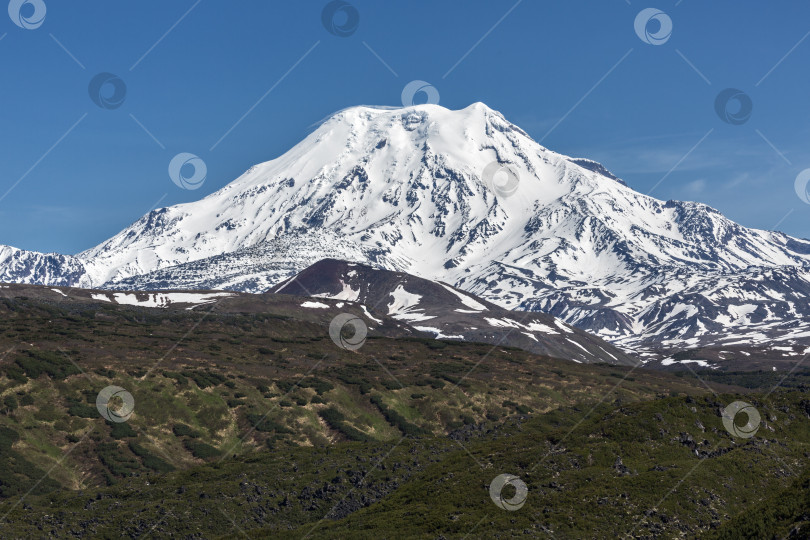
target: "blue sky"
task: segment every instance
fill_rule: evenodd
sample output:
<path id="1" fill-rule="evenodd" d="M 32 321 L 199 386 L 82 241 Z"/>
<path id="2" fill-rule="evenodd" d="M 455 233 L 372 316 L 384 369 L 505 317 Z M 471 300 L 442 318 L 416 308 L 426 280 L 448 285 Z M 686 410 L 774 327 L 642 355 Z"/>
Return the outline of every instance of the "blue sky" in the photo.
<path id="1" fill-rule="evenodd" d="M 810 4 L 798 2 L 663 0 L 652 5 L 634 0 L 543 2 L 536 0 L 391 2 L 352 0 L 360 21 L 351 36 L 333 36 L 321 22 L 326 1 L 249 1 L 189 0 L 121 2 L 36 0 L 46 4 L 45 20 L 35 29 L 24 29 L 0 12 L 0 99 L 0 242 L 29 250 L 75 253 L 103 241 L 153 208 L 199 199 L 232 181 L 251 165 L 277 157 L 311 131 L 313 124 L 338 109 L 359 104 L 400 105 L 402 88 L 412 80 L 426 80 L 440 92 L 440 104 L 454 110 L 482 100 L 556 152 L 599 160 L 638 191 L 664 199 L 697 200 L 711 205 L 742 224 L 810 238 L 810 207 L 795 194 L 794 178 L 810 165 L 810 37 Z M 196 191 L 181 189 L 169 179 L 168 162 L 183 151 L 199 156 L 207 166 L 206 182 Z M 753 107 L 749 120 L 737 126 L 724 122 L 715 111 L 715 97 L 726 88 L 737 88 L 749 96 Z M 99 73 L 112 73 L 127 85 L 124 102 L 112 110 L 99 107 L 90 98 L 87 85 Z M 653 6 L 672 20 L 672 34 L 660 46 L 644 42 L 633 28 L 638 13 Z M 22 5 L 22 19 L 37 27 L 35 5 Z M 660 24 L 654 20 L 642 27 L 655 36 Z"/>

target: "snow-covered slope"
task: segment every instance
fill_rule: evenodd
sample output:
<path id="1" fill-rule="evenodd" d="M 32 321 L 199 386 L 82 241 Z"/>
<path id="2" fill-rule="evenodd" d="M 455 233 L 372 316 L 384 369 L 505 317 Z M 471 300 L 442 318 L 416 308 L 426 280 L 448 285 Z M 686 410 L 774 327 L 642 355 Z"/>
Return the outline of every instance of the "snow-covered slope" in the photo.
<path id="1" fill-rule="evenodd" d="M 172 289 L 177 285 L 191 289 L 223 289 L 257 293 L 263 292 L 301 270 L 325 258 L 339 258 L 356 261 L 368 260 L 371 250 L 350 242 L 329 230 L 313 230 L 292 232 L 254 246 L 245 247 L 235 251 L 151 272 L 147 274 L 121 279 L 105 287 L 126 290 L 149 290 Z"/>
<path id="2" fill-rule="evenodd" d="M 615 346 L 588 333 L 568 325 L 546 314 L 510 311 L 443 283 L 428 280 L 405 273 L 382 270 L 361 264 L 329 259 L 324 259 L 270 290 L 275 293 L 335 299 L 362 303 L 370 319 L 390 317 L 437 338 L 488 343 L 498 346 L 517 347 L 534 353 L 586 363 L 603 362 L 612 364 L 635 365 L 639 362 Z"/>
<path id="3" fill-rule="evenodd" d="M 289 277 L 323 256 L 362 262 L 452 284 L 504 307 L 544 310 L 625 346 L 694 339 L 702 344 L 731 334 L 740 339 L 773 339 L 775 335 L 800 334 L 797 325 L 810 331 L 807 296 L 810 289 L 810 242 L 778 233 L 743 228 L 703 203 L 661 201 L 635 192 L 593 160 L 569 158 L 544 148 L 499 114 L 479 102 L 457 112 L 430 104 L 400 109 L 357 107 L 338 112 L 295 147 L 277 159 L 256 166 L 224 188 L 199 201 L 153 211 L 111 239 L 75 257 L 86 272 L 39 272 L 37 284 L 60 278 L 82 286 L 158 288 L 223 287 L 249 291 L 266 290 L 271 282 Z M 501 176 L 491 176 L 496 163 L 511 169 L 513 182 L 503 185 Z M 6 271 L 6 280 L 33 280 L 29 274 Z M 772 329 L 769 338 L 759 327 L 767 323 Z"/>

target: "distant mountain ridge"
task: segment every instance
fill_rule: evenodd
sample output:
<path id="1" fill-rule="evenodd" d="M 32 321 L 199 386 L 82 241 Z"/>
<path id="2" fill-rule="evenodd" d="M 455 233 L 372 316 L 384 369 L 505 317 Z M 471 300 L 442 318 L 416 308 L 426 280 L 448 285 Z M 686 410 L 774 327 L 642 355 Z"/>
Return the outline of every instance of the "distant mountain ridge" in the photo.
<path id="1" fill-rule="evenodd" d="M 73 256 L 53 253 L 47 254 L 23 250 L 7 246 L 0 246 L 0 282 L 85 287 L 90 286 L 91 283 L 81 260 Z"/>
<path id="2" fill-rule="evenodd" d="M 7 281 L 115 288 L 223 288 L 260 293 L 323 258 L 353 261 L 447 283 L 505 308 L 544 311 L 618 344 L 652 355 L 663 348 L 718 347 L 739 343 L 796 347 L 810 343 L 810 242 L 780 233 L 744 228 L 702 203 L 658 200 L 633 191 L 600 164 L 583 158 L 570 158 L 546 149 L 497 112 L 479 102 L 456 112 L 431 104 L 400 109 L 358 107 L 341 110 L 283 156 L 256 166 L 225 187 L 199 201 L 155 210 L 97 247 L 71 257 L 2 250 L 0 274 Z M 499 186 L 491 171 L 507 166 L 517 181 L 508 191 Z"/>

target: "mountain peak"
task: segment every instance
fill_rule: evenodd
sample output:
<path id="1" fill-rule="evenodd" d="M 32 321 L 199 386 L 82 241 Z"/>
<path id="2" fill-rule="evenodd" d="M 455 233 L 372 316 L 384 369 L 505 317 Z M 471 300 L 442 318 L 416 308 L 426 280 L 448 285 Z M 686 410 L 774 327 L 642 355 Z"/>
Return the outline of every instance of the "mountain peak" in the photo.
<path id="1" fill-rule="evenodd" d="M 484 113 L 494 113 L 502 116 L 501 113 L 493 109 L 483 102 L 478 101 L 460 109 L 451 109 L 439 104 L 416 104 L 408 106 L 368 105 L 369 104 L 348 106 L 335 112 L 327 117 L 330 118 L 346 113 L 361 112 L 391 113 L 417 111 L 442 111 L 459 113 L 465 111 L 476 111 Z"/>
<path id="2" fill-rule="evenodd" d="M 493 109 L 482 102 L 475 102 L 461 109 L 450 109 L 438 104 L 421 104 L 404 107 L 400 107 L 369 105 L 361 105 L 344 108 L 330 115 L 319 124 L 332 127 L 336 124 L 364 124 L 369 122 L 382 120 L 392 122 L 400 121 L 405 123 L 428 122 L 440 122 L 444 124 L 462 124 L 477 120 L 482 123 L 491 117 L 505 123 L 505 118 L 500 112 Z"/>

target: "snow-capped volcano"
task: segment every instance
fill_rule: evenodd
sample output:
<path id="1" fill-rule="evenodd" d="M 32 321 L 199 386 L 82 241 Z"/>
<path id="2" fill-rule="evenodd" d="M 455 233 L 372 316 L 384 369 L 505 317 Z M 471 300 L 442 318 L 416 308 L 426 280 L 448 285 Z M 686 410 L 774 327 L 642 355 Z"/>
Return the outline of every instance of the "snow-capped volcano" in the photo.
<path id="1" fill-rule="evenodd" d="M 220 190 L 199 201 L 153 211 L 103 244 L 63 261 L 68 278 L 53 271 L 36 273 L 45 263 L 9 266 L 1 262 L 6 280 L 48 284 L 59 277 L 65 285 L 150 288 L 217 287 L 259 292 L 325 257 L 357 261 L 452 284 L 504 307 L 543 310 L 614 341 L 630 345 L 682 339 L 694 345 L 749 326 L 765 339 L 762 324 L 781 329 L 806 319 L 810 242 L 778 233 L 743 228 L 706 205 L 688 202 L 664 202 L 635 192 L 595 161 L 570 158 L 544 148 L 499 113 L 478 102 L 455 112 L 432 104 L 399 109 L 357 107 L 340 111 L 283 156 L 256 166 Z M 791 273 L 790 285 L 780 285 L 779 273 Z M 791 328 L 793 338 L 802 338 L 802 328 Z"/>
<path id="2" fill-rule="evenodd" d="M 522 236 L 526 216 L 533 212 L 533 204 L 551 204 L 569 189 L 558 177 L 559 165 L 581 168 L 535 144 L 525 133 L 482 104 L 476 104 L 458 112 L 431 105 L 403 109 L 353 108 L 338 112 L 313 133 L 278 159 L 256 166 L 224 188 L 200 201 L 152 212 L 105 243 L 79 255 L 95 285 L 267 242 L 293 231 L 334 231 L 350 245 L 372 248 L 382 264 L 422 275 L 435 275 L 451 266 L 471 266 L 501 259 L 509 245 L 501 240 Z M 517 196 L 499 199 L 481 176 L 487 165 L 498 160 L 515 165 L 520 177 L 533 180 Z"/>

